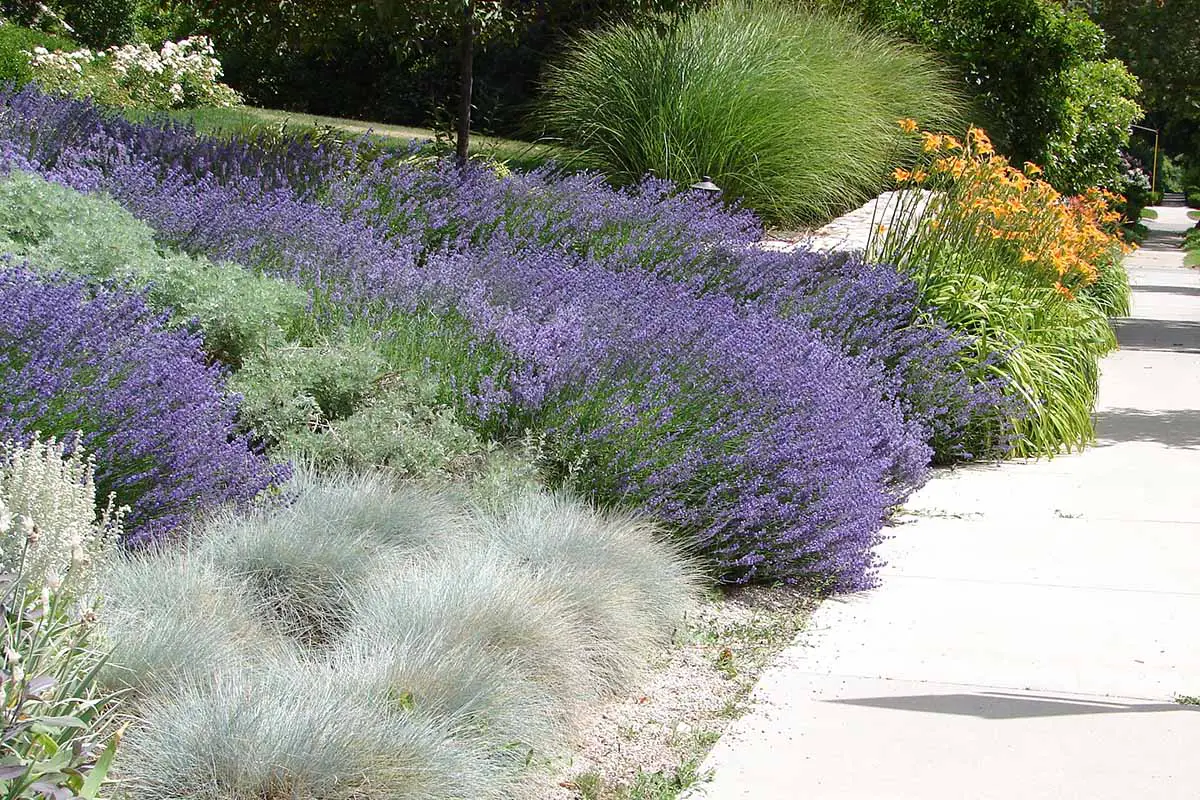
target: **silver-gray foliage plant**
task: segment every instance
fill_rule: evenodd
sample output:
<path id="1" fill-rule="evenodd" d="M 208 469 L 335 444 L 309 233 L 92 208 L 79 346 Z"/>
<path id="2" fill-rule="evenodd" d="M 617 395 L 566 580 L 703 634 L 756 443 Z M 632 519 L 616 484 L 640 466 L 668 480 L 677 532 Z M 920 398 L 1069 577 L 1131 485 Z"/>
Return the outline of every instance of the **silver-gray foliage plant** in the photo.
<path id="1" fill-rule="evenodd" d="M 698 593 L 697 573 L 689 561 L 638 517 L 596 513 L 570 497 L 527 490 L 471 506 L 436 491 L 396 483 L 386 472 L 318 474 L 301 465 L 284 506 L 213 520 L 184 548 L 121 561 L 105 576 L 110 598 L 105 631 L 114 650 L 108 681 L 134 690 L 137 713 L 118 767 L 132 798 L 182 797 L 227 800 L 270 798 L 510 798 L 518 795 L 525 769 L 563 746 L 581 705 L 624 690 L 655 650 L 668 642 Z"/>

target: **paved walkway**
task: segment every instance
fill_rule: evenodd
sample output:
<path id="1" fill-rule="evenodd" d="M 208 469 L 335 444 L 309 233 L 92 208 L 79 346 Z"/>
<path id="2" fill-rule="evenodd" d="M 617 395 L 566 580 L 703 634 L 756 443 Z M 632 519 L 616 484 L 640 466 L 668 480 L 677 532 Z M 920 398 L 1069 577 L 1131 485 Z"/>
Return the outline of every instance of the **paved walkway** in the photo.
<path id="1" fill-rule="evenodd" d="M 931 798 L 1027 800 L 1195 800 L 1200 797 L 1200 708 L 1173 703 L 1176 694 L 1200 695 L 1200 272 L 1184 269 L 1176 232 L 1191 225 L 1180 207 L 1162 207 L 1150 241 L 1127 261 L 1135 287 L 1132 319 L 1117 323 L 1123 350 L 1105 359 L 1097 412 L 1099 446 L 1052 460 L 966 468 L 942 474 L 911 499 L 905 520 L 880 550 L 888 563 L 877 591 L 823 604 L 805 635 L 765 674 L 755 694 L 758 705 L 717 744 L 705 765 L 715 777 L 690 797 L 710 800 L 927 800 Z"/>

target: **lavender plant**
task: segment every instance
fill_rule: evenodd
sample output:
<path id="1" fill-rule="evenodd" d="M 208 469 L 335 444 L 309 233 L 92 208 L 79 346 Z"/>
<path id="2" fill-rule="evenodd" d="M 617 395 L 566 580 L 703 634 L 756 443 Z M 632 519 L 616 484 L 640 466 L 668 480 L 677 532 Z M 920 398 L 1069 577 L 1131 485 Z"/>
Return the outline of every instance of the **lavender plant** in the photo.
<path id="1" fill-rule="evenodd" d="M 298 327 L 307 299 L 303 291 L 289 282 L 259 276 L 234 264 L 215 262 L 160 250 L 151 229 L 106 195 L 86 195 L 19 170 L 0 181 L 0 252 L 22 257 L 41 270 L 61 271 L 96 280 L 119 279 L 149 287 L 148 300 L 158 310 L 171 312 L 173 322 L 198 325 L 203 334 L 205 350 L 214 358 L 236 368 L 250 355 L 280 344 L 288 333 Z"/>
<path id="2" fill-rule="evenodd" d="M 169 203 L 139 194 L 144 214 L 152 201 L 164 210 L 161 231 L 187 231 L 186 246 L 209 245 L 219 257 L 262 263 L 307 283 L 345 313 L 368 314 L 382 307 L 390 312 L 424 308 L 464 317 L 478 345 L 498 346 L 501 358 L 460 361 L 451 366 L 464 408 L 496 436 L 531 426 L 551 427 L 565 461 L 585 450 L 595 455 L 577 486 L 620 502 L 634 503 L 679 526 L 719 560 L 725 578 L 736 580 L 786 578 L 833 572 L 837 588 L 864 586 L 871 566 L 869 552 L 887 509 L 921 479 L 929 451 L 873 384 L 877 369 L 845 359 L 810 329 L 742 308 L 724 296 L 695 297 L 688 286 L 631 270 L 619 273 L 547 251 L 514 251 L 499 242 L 469 252 L 426 256 L 420 268 L 411 241 L 382 238 L 367 225 L 347 224 L 338 212 L 271 192 L 252 205 L 227 187 L 182 187 Z M 633 397 L 644 391 L 671 400 L 674 410 L 651 406 L 627 425 Z M 180 225 L 180 208 L 207 220 L 207 226 Z M 671 382 L 652 377 L 653 370 L 665 371 Z M 817 459 L 800 455 L 807 451 L 829 454 Z"/>
<path id="3" fill-rule="evenodd" d="M 221 369 L 205 364 L 196 333 L 163 330 L 164 318 L 148 309 L 143 296 L 107 287 L 90 287 L 63 277 L 41 276 L 27 269 L 8 265 L 0 273 L 0 398 L 0 437 L 26 442 L 35 431 L 61 437 L 81 430 L 80 444 L 97 457 L 96 488 L 102 497 L 113 493 L 118 504 L 128 506 L 126 543 L 145 542 L 172 532 L 195 516 L 230 504 L 243 506 L 287 476 L 287 468 L 272 465 L 232 431 L 237 399 L 224 393 Z"/>
<path id="4" fill-rule="evenodd" d="M 299 282 L 310 290 L 315 314 L 329 320 L 359 319 L 387 332 L 397 320 L 432 333 L 398 343 L 385 333 L 380 342 L 414 366 L 437 374 L 441 399 L 455 403 L 490 437 L 512 437 L 531 427 L 546 432 L 550 454 L 577 486 L 607 500 L 635 505 L 667 521 L 715 559 L 725 580 L 788 579 L 823 573 L 837 589 L 869 583 L 870 550 L 887 510 L 923 479 L 933 441 L 943 460 L 986 451 L 963 443 L 964 432 L 991 413 L 996 388 L 961 368 L 956 356 L 965 345 L 916 302 L 910 286 L 884 268 L 802 254 L 766 257 L 749 248 L 760 232 L 752 216 L 722 212 L 710 200 L 669 195 L 660 183 L 617 192 L 590 178 L 561 179 L 547 173 L 499 178 L 489 172 L 422 168 L 388 156 L 361 164 L 353 152 L 267 150 L 245 143 L 202 142 L 186 131 L 135 126 L 67 101 L 52 103 L 27 92 L 4 97 L 12 118 L 0 130 L 7 158 L 83 190 L 104 189 L 153 227 L 164 242 Z"/>

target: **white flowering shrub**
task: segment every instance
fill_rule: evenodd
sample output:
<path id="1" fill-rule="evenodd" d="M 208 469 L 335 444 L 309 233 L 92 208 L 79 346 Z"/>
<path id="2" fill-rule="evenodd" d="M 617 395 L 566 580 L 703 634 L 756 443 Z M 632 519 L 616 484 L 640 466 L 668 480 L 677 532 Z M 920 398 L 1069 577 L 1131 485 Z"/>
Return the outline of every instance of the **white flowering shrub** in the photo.
<path id="1" fill-rule="evenodd" d="M 43 586 L 76 594 L 88 590 L 96 566 L 114 551 L 120 535 L 123 510 L 115 508 L 110 497 L 97 515 L 93 460 L 79 452 L 67 453 L 61 442 L 35 438 L 28 446 L 19 446 L 10 442 L 0 445 L 0 573 L 17 574 L 29 586 Z"/>
<path id="2" fill-rule="evenodd" d="M 29 54 L 30 64 L 36 81 L 46 90 L 95 99 L 105 104 L 125 108 L 148 108 L 163 109 L 234 105 L 242 100 L 237 92 L 220 81 L 222 68 L 208 37 L 198 36 L 176 42 L 166 41 L 158 51 L 145 44 L 114 46 L 102 51 L 94 51 L 84 48 L 72 52 L 52 51 L 36 46 Z"/>

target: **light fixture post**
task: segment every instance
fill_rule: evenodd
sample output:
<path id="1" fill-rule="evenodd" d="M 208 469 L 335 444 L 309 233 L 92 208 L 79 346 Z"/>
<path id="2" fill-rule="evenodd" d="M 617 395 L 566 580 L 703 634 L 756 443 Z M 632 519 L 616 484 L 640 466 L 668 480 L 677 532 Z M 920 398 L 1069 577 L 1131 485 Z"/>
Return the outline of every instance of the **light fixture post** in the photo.
<path id="1" fill-rule="evenodd" d="M 1159 147 L 1159 130 L 1134 124 L 1130 127 L 1154 133 L 1154 152 L 1152 168 L 1152 194 L 1156 193 L 1158 157 Z"/>

